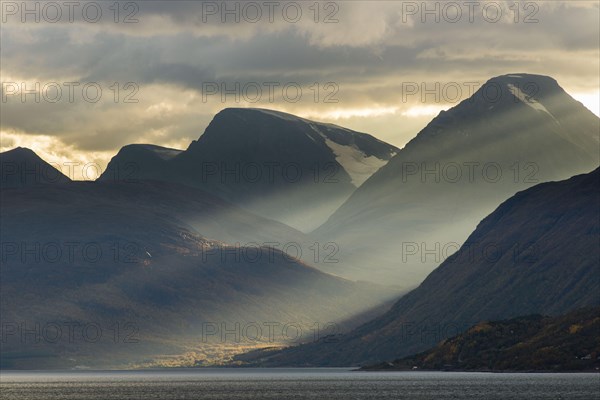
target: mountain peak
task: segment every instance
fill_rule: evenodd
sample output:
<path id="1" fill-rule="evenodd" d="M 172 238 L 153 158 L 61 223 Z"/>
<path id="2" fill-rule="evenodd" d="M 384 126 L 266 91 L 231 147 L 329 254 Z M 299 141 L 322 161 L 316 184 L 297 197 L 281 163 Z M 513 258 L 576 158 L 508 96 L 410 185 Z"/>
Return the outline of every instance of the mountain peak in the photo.
<path id="1" fill-rule="evenodd" d="M 468 101 L 473 102 L 482 102 L 488 104 L 498 104 L 522 103 L 530 105 L 541 100 L 548 100 L 552 101 L 553 97 L 570 97 L 559 85 L 555 79 L 549 76 L 524 73 L 512 73 L 494 77 L 490 79 L 483 85 L 476 92 Z"/>
<path id="2" fill-rule="evenodd" d="M 537 74 L 525 73 L 510 73 L 502 75 L 490 78 L 486 83 L 497 81 L 500 82 L 508 82 L 517 83 L 525 81 L 532 82 L 548 83 L 552 83 L 558 86 L 558 82 L 550 76 Z"/>
<path id="3" fill-rule="evenodd" d="M 402 263 L 398 262 L 397 243 L 461 243 L 480 220 L 500 202 L 517 192 L 539 182 L 561 179 L 596 168 L 599 162 L 598 118 L 564 91 L 553 78 L 529 74 L 511 74 L 492 78 L 472 96 L 436 117 L 392 159 L 364 182 L 315 234 L 318 238 L 334 241 L 344 248 L 343 271 L 332 265 L 330 271 L 354 279 L 367 279 L 385 282 L 392 277 L 413 283 L 420 281 L 438 263 L 431 258 L 406 258 Z M 378 276 L 364 265 L 380 264 Z M 494 168 L 498 175 L 492 175 L 489 168 Z"/>
<path id="4" fill-rule="evenodd" d="M 10 155 L 13 156 L 34 156 L 39 158 L 39 156 L 32 150 L 30 148 L 18 146 L 10 150 L 0 153 L 1 155 L 6 156 Z"/>
<path id="5" fill-rule="evenodd" d="M 276 110 L 261 108 L 255 108 L 229 107 L 231 108 L 226 108 L 220 111 L 217 115 L 223 114 L 225 115 L 229 115 L 233 114 L 238 115 L 249 115 L 266 116 L 279 118 L 288 121 L 297 121 L 312 122 L 301 117 L 288 113 Z"/>
<path id="6" fill-rule="evenodd" d="M 443 138 L 449 142 L 444 145 L 462 148 L 469 146 L 476 146 L 477 142 L 490 140 L 505 141 L 506 137 L 531 128 L 538 131 L 540 135 L 539 139 L 553 136 L 560 141 L 566 141 L 588 152 L 597 144 L 597 117 L 566 92 L 555 79 L 549 76 L 524 73 L 511 73 L 491 78 L 477 90 L 472 96 L 438 115 L 414 138 L 404 148 L 412 148 L 416 145 L 434 146 L 428 141 Z M 535 142 L 538 146 L 544 144 L 544 140 L 536 141 L 530 132 L 530 142 Z M 524 151 L 529 147 L 521 147 L 517 151 Z"/>
<path id="7" fill-rule="evenodd" d="M 3 189 L 10 188 L 16 188 L 41 184 L 53 184 L 70 182 L 71 180 L 60 171 L 37 155 L 34 151 L 28 148 L 19 146 L 13 149 L 0 153 L 0 185 Z"/>
<path id="8" fill-rule="evenodd" d="M 152 155 L 164 160 L 170 159 L 176 156 L 183 151 L 183 150 L 160 146 L 152 144 L 130 144 L 122 147 L 119 152 L 137 152 Z"/>
<path id="9" fill-rule="evenodd" d="M 289 139 L 289 135 L 297 135 L 314 143 L 321 142 L 328 139 L 340 145 L 355 145 L 366 151 L 367 155 L 375 155 L 380 158 L 388 159 L 396 153 L 398 149 L 368 134 L 356 131 L 330 123 L 315 121 L 282 111 L 262 108 L 226 108 L 217 113 L 199 140 L 192 143 L 203 141 L 212 136 L 216 135 L 217 130 L 225 127 L 233 128 L 234 125 L 242 126 L 246 129 L 237 129 L 236 134 L 246 137 L 251 135 L 266 134 L 270 135 L 269 139 L 277 140 L 283 138 Z M 235 132 L 227 132 L 232 135 Z M 219 132 L 220 136 L 225 133 Z"/>

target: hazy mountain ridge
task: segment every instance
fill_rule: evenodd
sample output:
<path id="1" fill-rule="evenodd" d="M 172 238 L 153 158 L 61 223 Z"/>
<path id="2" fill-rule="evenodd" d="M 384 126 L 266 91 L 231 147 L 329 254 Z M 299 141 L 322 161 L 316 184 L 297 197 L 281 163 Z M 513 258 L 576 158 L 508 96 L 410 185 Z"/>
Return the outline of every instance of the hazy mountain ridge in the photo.
<path id="1" fill-rule="evenodd" d="M 156 179 L 182 183 L 202 189 L 258 214 L 306 231 L 319 225 L 363 182 L 390 159 L 398 149 L 371 136 L 331 124 L 320 123 L 273 110 L 236 108 L 227 108 L 217 114 L 198 140 L 193 141 L 187 149 L 168 160 L 160 161 L 148 155 L 140 157 L 125 147 L 111 161 L 101 180 L 133 178 L 144 179 Z"/>
<path id="2" fill-rule="evenodd" d="M 462 244 L 481 219 L 514 193 L 541 182 L 562 179 L 592 170 L 600 165 L 599 146 L 600 119 L 571 97 L 550 77 L 527 74 L 510 74 L 491 79 L 471 97 L 437 116 L 388 163 L 367 180 L 328 220 L 313 233 L 317 239 L 334 241 L 346 250 L 338 266 L 331 265 L 329 271 L 354 279 L 369 279 L 377 281 L 402 280 L 409 286 L 417 284 L 445 258 L 439 249 L 436 255 L 423 258 L 428 249 Z M 407 246 L 418 246 L 416 254 L 407 256 Z M 514 94 L 515 86 L 532 95 Z M 497 98 L 490 94 L 495 91 L 501 93 Z"/>
<path id="3" fill-rule="evenodd" d="M 149 144 L 132 144 L 122 147 L 119 151 L 108 164 L 106 169 L 98 179 L 100 181 L 107 181 L 116 182 L 120 181 L 129 182 L 133 182 L 141 180 L 146 177 L 152 177 L 156 179 L 161 177 L 166 179 L 170 176 L 167 170 L 167 161 L 175 157 L 183 151 Z"/>

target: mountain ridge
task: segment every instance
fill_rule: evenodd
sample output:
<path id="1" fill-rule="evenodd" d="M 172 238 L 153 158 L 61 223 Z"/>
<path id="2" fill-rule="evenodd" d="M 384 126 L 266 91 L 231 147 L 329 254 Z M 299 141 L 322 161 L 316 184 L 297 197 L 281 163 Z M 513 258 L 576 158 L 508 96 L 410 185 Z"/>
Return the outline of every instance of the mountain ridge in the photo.
<path id="1" fill-rule="evenodd" d="M 476 224 L 500 203 L 514 194 L 540 182 L 564 179 L 593 169 L 600 165 L 600 157 L 595 151 L 600 145 L 600 119 L 571 97 L 550 77 L 527 74 L 511 74 L 492 78 L 471 97 L 437 116 L 387 163 L 361 185 L 328 219 L 312 233 L 318 240 L 331 240 L 346 249 L 338 269 L 333 265 L 329 271 L 355 279 L 369 279 L 379 282 L 404 279 L 408 286 L 415 285 L 440 262 L 440 257 L 422 262 L 417 256 L 407 261 L 402 248 L 416 243 L 420 249 L 463 243 Z M 508 85 L 515 83 L 524 88 L 533 83 L 531 101 L 545 105 L 552 115 L 525 104 L 509 90 Z M 490 101 L 484 93 L 498 86 L 503 93 L 498 100 Z M 378 265 L 377 271 L 364 267 L 374 263 Z M 364 238 L 363 231 L 370 231 L 369 238 Z"/>
<path id="2" fill-rule="evenodd" d="M 111 161 L 107 170 L 98 180 L 114 179 L 115 171 L 126 170 L 128 165 L 131 178 L 166 180 L 200 188 L 257 214 L 271 218 L 306 232 L 321 224 L 357 187 L 389 160 L 398 149 L 368 134 L 357 132 L 331 124 L 321 123 L 273 110 L 250 108 L 227 108 L 217 113 L 199 139 L 192 141 L 186 150 L 167 160 L 160 161 L 145 159 L 137 165 L 135 155 L 127 154 L 124 147 Z"/>

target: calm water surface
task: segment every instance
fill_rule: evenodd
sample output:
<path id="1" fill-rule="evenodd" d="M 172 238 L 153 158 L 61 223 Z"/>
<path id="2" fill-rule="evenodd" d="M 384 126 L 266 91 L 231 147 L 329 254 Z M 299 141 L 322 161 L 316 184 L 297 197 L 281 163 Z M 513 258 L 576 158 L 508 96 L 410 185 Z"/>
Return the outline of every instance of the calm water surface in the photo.
<path id="1" fill-rule="evenodd" d="M 504 399 L 600 399 L 600 374 L 502 374 L 480 373 L 394 372 L 353 372 L 347 369 L 202 369 L 196 370 L 115 371 L 14 372 L 3 370 L 0 374 L 0 398 L 4 400 L 55 400 L 80 399 L 84 400 L 133 399 L 158 399 L 162 400 L 179 399 L 315 399 L 323 400 L 332 399 Z"/>

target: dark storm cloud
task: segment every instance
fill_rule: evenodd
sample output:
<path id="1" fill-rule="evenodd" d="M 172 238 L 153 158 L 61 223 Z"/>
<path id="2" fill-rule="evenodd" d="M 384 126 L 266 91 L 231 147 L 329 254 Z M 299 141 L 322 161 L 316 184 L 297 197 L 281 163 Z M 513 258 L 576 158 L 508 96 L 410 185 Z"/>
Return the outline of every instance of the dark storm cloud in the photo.
<path id="1" fill-rule="evenodd" d="M 338 102 L 333 104 L 311 103 L 309 95 L 299 103 L 282 102 L 249 104 L 317 116 L 346 109 L 398 108 L 394 117 L 363 117 L 357 124 L 362 130 L 370 124 L 385 131 L 372 132 L 388 139 L 405 125 L 401 114 L 408 105 L 400 101 L 404 82 L 483 82 L 492 76 L 512 72 L 532 72 L 552 75 L 566 88 L 572 90 L 598 90 L 598 3 L 537 2 L 536 23 L 522 23 L 526 10 L 521 10 L 518 23 L 513 23 L 514 15 L 506 14 L 502 20 L 492 23 L 478 16 L 472 24 L 465 17 L 456 23 L 428 21 L 422 24 L 419 14 L 403 18 L 403 2 L 338 2 L 337 23 L 315 23 L 309 14 L 294 24 L 278 16 L 274 22 L 236 23 L 230 18 L 223 24 L 215 15 L 203 22 L 201 3 L 184 1 L 138 1 L 137 23 L 123 24 L 104 18 L 96 24 L 80 19 L 73 23 L 19 23 L 12 20 L 2 26 L 2 80 L 36 82 L 96 82 L 104 88 L 103 101 L 96 103 L 77 101 L 73 103 L 39 104 L 11 100 L 2 106 L 2 129 L 17 135 L 47 135 L 66 141 L 82 151 L 103 150 L 116 151 L 122 144 L 142 140 L 156 140 L 158 144 L 176 141 L 183 143 L 198 137 L 214 113 L 227 106 L 237 106 L 213 96 L 208 103 L 202 100 L 202 91 L 207 83 L 223 84 L 230 88 L 236 83 L 295 82 L 306 88 L 316 83 L 334 82 L 339 85 Z M 107 101 L 112 94 L 109 88 L 115 82 L 122 86 L 131 81 L 140 87 L 135 104 Z M 404 134 L 393 143 L 400 145 L 410 137 Z M 504 13 L 510 4 L 503 4 Z"/>

